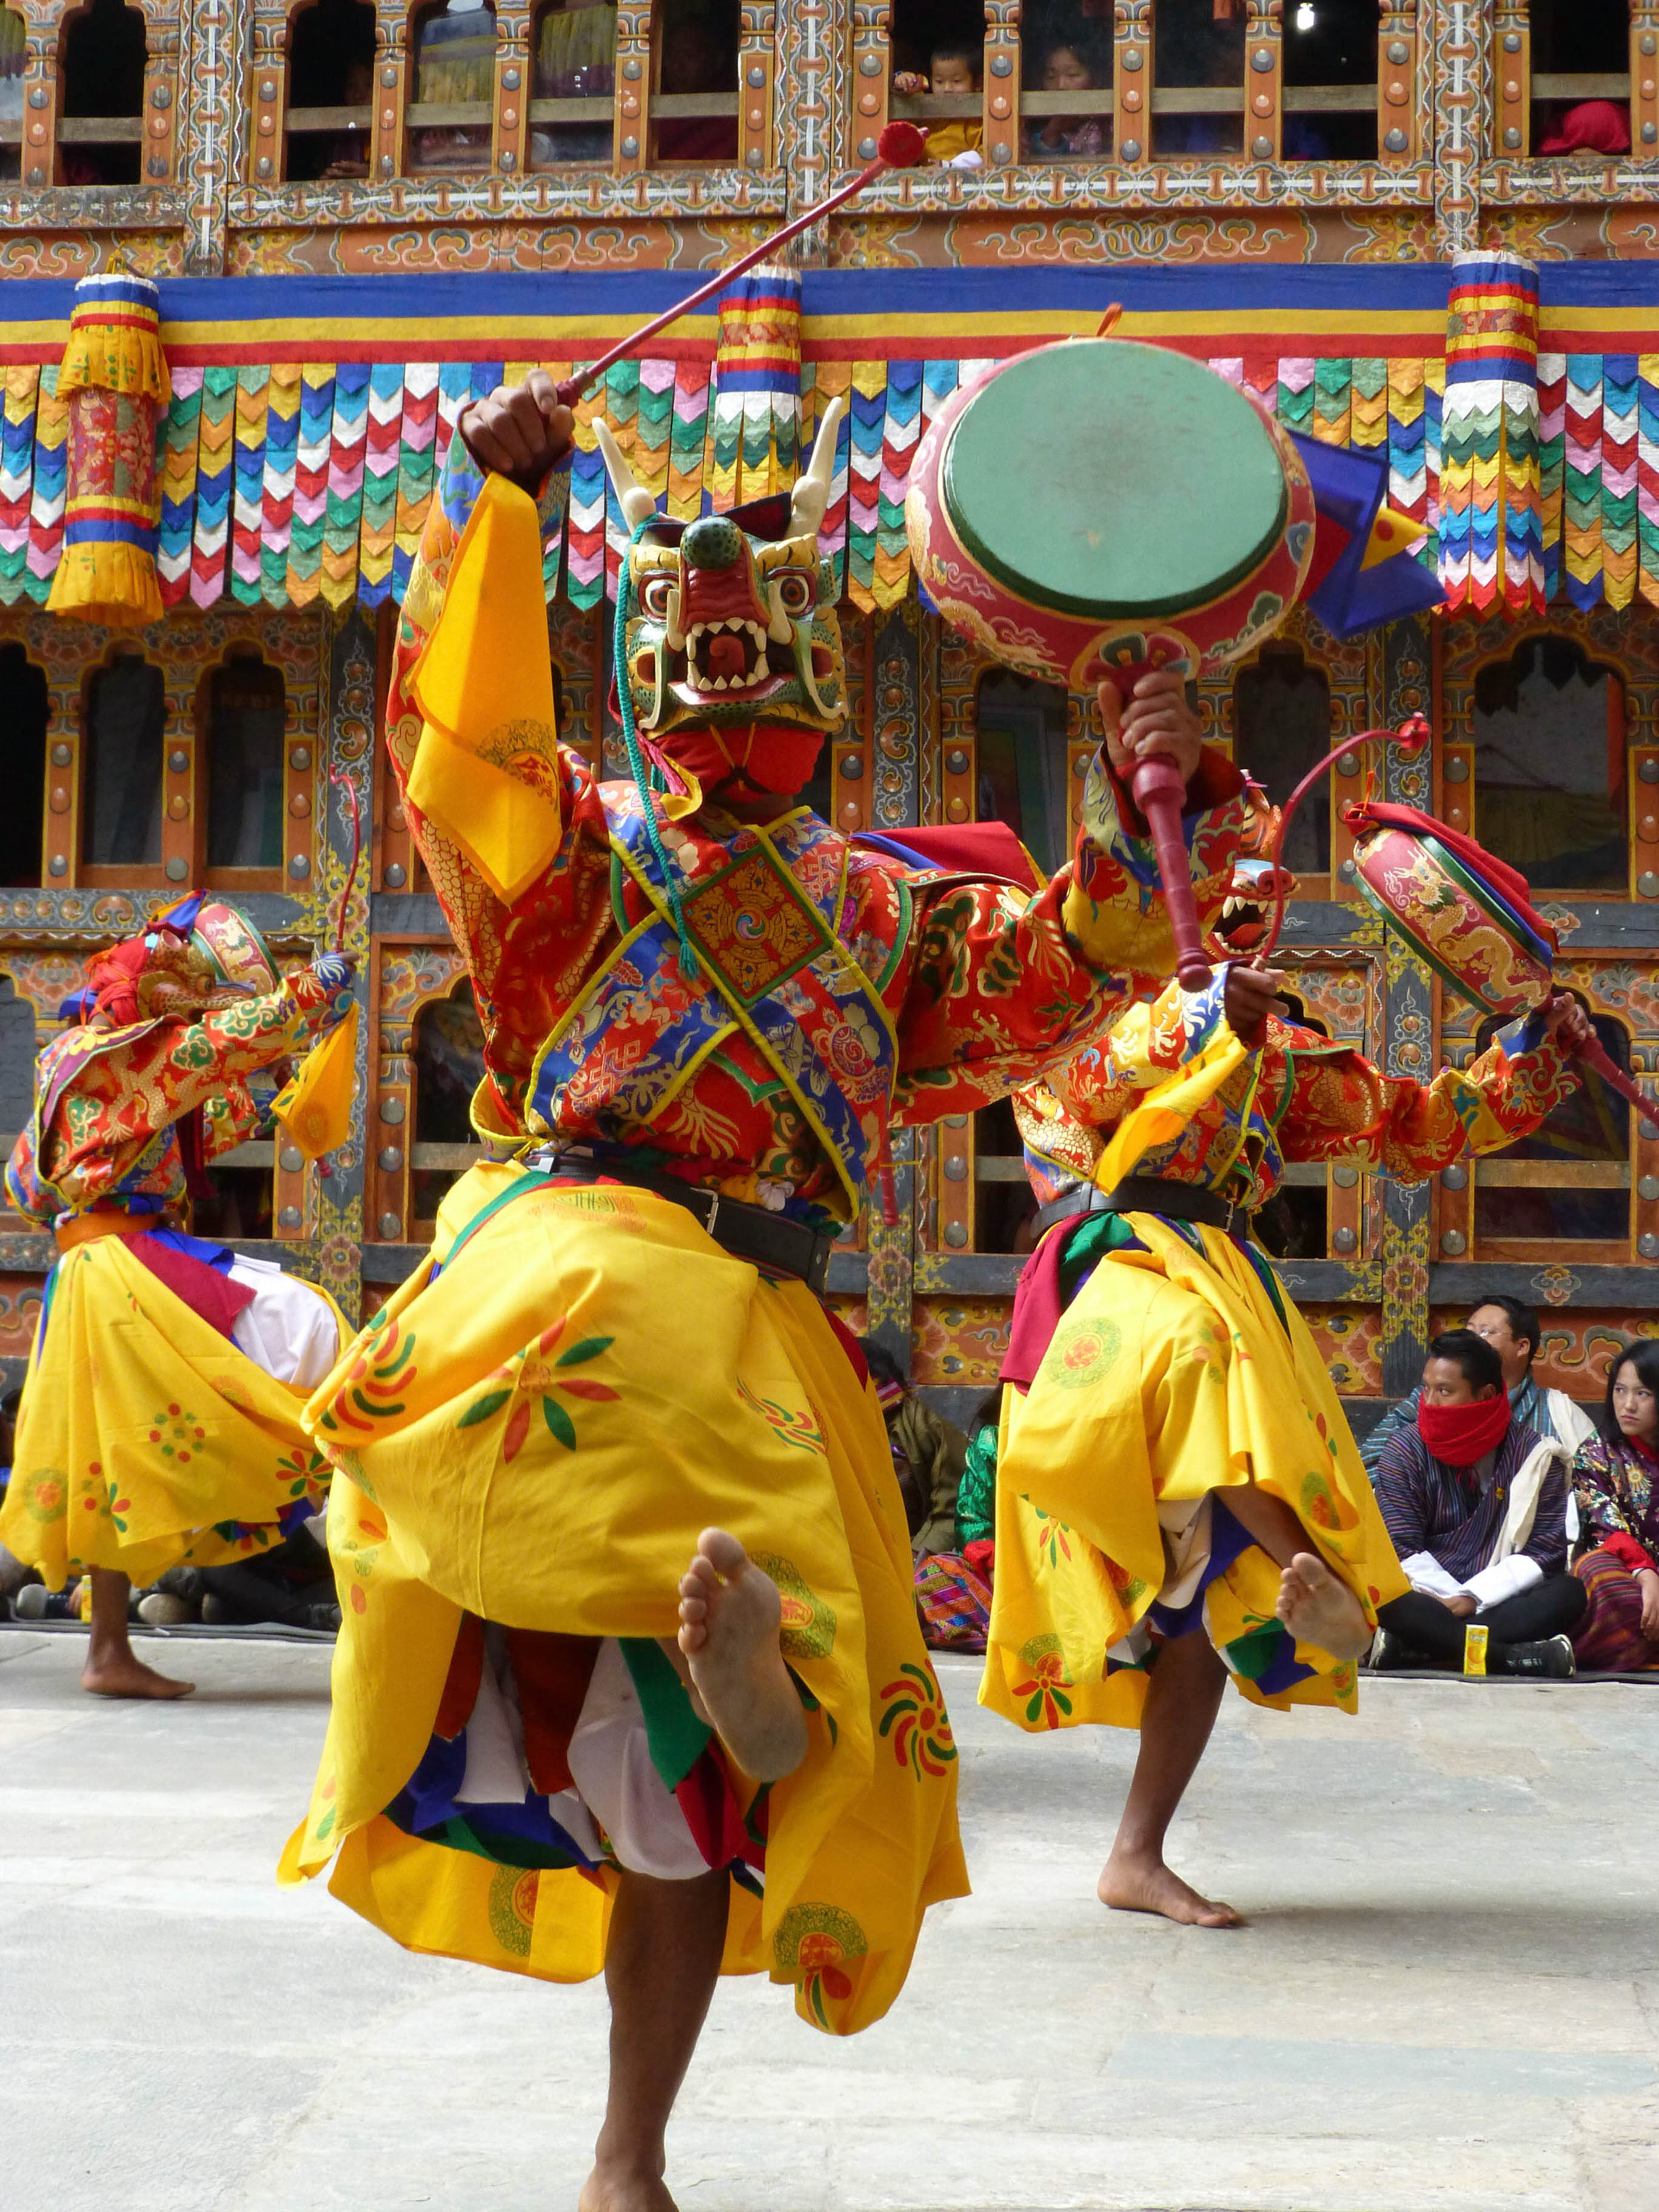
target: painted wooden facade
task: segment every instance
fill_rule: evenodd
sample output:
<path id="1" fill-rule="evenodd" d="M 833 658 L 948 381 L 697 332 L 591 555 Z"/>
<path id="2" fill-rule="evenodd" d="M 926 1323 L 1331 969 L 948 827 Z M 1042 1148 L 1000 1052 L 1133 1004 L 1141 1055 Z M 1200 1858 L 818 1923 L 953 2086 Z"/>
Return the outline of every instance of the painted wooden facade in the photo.
<path id="1" fill-rule="evenodd" d="M 908 460 L 927 418 L 975 365 L 1125 309 L 1121 329 L 1200 353 L 1315 435 L 1377 451 L 1436 559 L 1445 468 L 1490 469 L 1479 444 L 1443 452 L 1448 295 L 1454 255 L 1499 249 L 1538 264 L 1536 471 L 1543 530 L 1536 590 L 1458 588 L 1452 610 L 1346 647 L 1307 618 L 1201 698 L 1208 729 L 1282 790 L 1316 737 L 1431 708 L 1441 738 L 1431 766 L 1389 759 L 1388 787 L 1518 856 L 1563 934 L 1568 978 L 1637 1070 L 1659 1073 L 1659 6 L 1630 5 L 1620 69 L 1518 0 L 1351 0 L 1340 82 L 1310 81 L 1292 6 L 1239 0 L 1199 70 L 1181 63 L 1174 0 L 953 7 L 865 0 L 621 1 L 608 69 L 548 91 L 545 10 L 499 4 L 477 84 L 422 85 L 424 9 L 380 0 L 337 32 L 353 68 L 319 90 L 314 9 L 270 0 L 144 0 L 142 64 L 110 114 L 75 66 L 76 25 L 121 11 L 16 0 L 0 21 L 0 763 L 9 794 L 0 893 L 0 1135 L 15 1130 L 37 1050 L 82 957 L 203 874 L 241 896 L 284 948 L 321 936 L 350 849 L 341 768 L 372 825 L 347 939 L 361 961 L 365 1010 L 358 1126 L 325 1176 L 272 1146 L 246 1147 L 222 1226 L 369 1311 L 412 1264 L 466 1149 L 466 988 L 380 763 L 376 726 L 394 610 L 459 409 L 517 366 L 577 364 L 851 171 L 893 112 L 949 122 L 951 102 L 896 95 L 890 77 L 970 17 L 985 56 L 973 109 L 985 166 L 890 175 L 812 236 L 802 270 L 799 391 L 721 397 L 715 317 L 683 324 L 588 402 L 567 530 L 548 556 L 549 632 L 567 734 L 594 754 L 609 744 L 606 591 L 617 535 L 586 423 L 602 409 L 646 480 L 680 513 L 726 504 L 792 459 L 834 392 L 850 405 L 826 537 L 842 566 L 854 719 L 825 758 L 817 798 L 848 828 L 1015 813 L 1029 839 L 1063 844 L 1091 709 L 989 670 L 917 599 L 900 519 Z M 1591 1102 L 1541 1142 L 1410 1190 L 1342 1169 L 1296 1170 L 1270 1237 L 1357 1413 L 1410 1387 L 1431 1326 L 1499 1288 L 1540 1303 L 1551 1380 L 1594 1398 L 1613 1343 L 1647 1329 L 1659 1234 L 1659 1127 Z M 55 387 L 75 277 L 119 257 L 159 279 L 173 392 L 162 434 L 161 624 L 118 636 L 45 611 L 62 537 L 66 424 Z M 834 1261 L 836 1298 L 962 1411 L 997 1372 L 1027 1201 L 1005 1109 L 899 1139 L 900 1227 L 860 1231 Z M 1346 862 L 1340 778 L 1301 863 L 1288 957 L 1309 1012 L 1403 1075 L 1472 1054 L 1475 1027 L 1359 902 Z M 1091 45 L 1097 153 L 1041 160 L 1040 134 L 1065 103 L 1042 88 L 1046 50 L 1066 28 Z M 0 1357 L 15 1370 L 37 1315 L 48 1244 L 0 1213 Z M 1587 158 L 1541 151 L 1579 98 L 1623 108 L 1632 150 Z M 690 20 L 726 40 L 713 89 L 679 91 L 672 47 Z M 666 158 L 672 131 L 696 127 L 703 159 Z"/>

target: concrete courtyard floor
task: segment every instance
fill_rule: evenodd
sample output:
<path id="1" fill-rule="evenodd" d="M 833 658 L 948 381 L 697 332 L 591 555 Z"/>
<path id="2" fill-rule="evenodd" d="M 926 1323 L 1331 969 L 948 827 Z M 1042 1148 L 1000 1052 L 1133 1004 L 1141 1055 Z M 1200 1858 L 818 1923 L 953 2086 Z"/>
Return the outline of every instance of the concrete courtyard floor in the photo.
<path id="1" fill-rule="evenodd" d="M 1133 1758 L 1133 1739 L 1097 1731 L 1033 1742 L 976 1709 L 974 1662 L 947 1660 L 975 1897 L 931 1915 L 906 1995 L 888 2021 L 848 2044 L 830 2043 L 793 2018 L 786 1994 L 757 1980 L 723 1985 L 672 2135 L 671 2175 L 684 2212 L 981 2212 L 1070 2207 L 1147 2212 L 1652 2212 L 1659 2204 L 1659 1691 L 1643 1686 L 1541 1686 L 1384 1680 L 1364 1690 L 1362 1716 L 1261 1714 L 1232 1697 L 1176 1836 L 1180 1867 L 1251 1914 L 1246 1930 L 1217 1935 L 1103 1911 L 1091 1892 Z M 5 2212 L 572 2212 L 601 2107 L 605 2005 L 599 1985 L 562 1990 L 401 1952 L 314 1887 L 279 1893 L 271 1866 L 305 1800 L 326 1715 L 327 1650 L 205 1638 L 174 1643 L 162 1662 L 201 1685 L 183 1705 L 109 1705 L 78 1692 L 79 1637 L 0 1633 L 0 2197 Z"/>

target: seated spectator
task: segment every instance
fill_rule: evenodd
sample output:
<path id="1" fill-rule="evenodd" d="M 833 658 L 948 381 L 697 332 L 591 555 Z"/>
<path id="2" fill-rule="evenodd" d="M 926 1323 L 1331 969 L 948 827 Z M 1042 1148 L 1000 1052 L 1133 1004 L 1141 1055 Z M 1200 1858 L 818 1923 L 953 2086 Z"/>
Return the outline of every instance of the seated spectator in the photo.
<path id="1" fill-rule="evenodd" d="M 893 89 L 908 94 L 979 95 L 982 82 L 981 55 L 965 46 L 941 45 L 932 52 L 928 76 L 908 70 L 894 74 Z M 966 169 L 982 167 L 982 121 L 957 117 L 933 124 L 926 131 L 927 161 L 945 166 Z"/>
<path id="2" fill-rule="evenodd" d="M 201 1618 L 209 1626 L 266 1624 L 338 1632 L 340 1618 L 331 1563 L 325 1547 L 309 1527 L 301 1526 L 278 1545 L 246 1560 L 200 1570 Z M 313 1525 L 321 1529 L 320 1516 Z"/>
<path id="3" fill-rule="evenodd" d="M 1588 1608 L 1573 1637 L 1577 1666 L 1597 1672 L 1626 1672 L 1659 1666 L 1659 1344 L 1647 1340 L 1632 1346 L 1613 1364 L 1607 1389 L 1607 1423 L 1611 1442 L 1597 1437 L 1581 1448 L 1571 1472 L 1584 1536 L 1592 1547 L 1577 1561 L 1575 1571 L 1588 1591 Z"/>
<path id="4" fill-rule="evenodd" d="M 1487 1672 L 1563 1678 L 1574 1671 L 1570 1636 L 1585 1610 L 1584 1588 L 1566 1569 L 1567 1460 L 1561 1447 L 1516 1419 L 1504 1387 L 1500 1355 L 1486 1339 L 1466 1328 L 1442 1334 L 1429 1346 L 1414 1430 L 1395 1435 L 1385 1447 L 1376 1476 L 1378 1505 L 1413 1590 L 1381 1607 L 1373 1666 L 1463 1668 L 1466 1623 L 1474 1620 L 1488 1630 Z"/>
<path id="5" fill-rule="evenodd" d="M 537 99 L 608 99 L 613 96 L 617 22 L 615 0 L 562 0 L 562 6 L 547 9 L 540 18 L 535 53 L 534 94 Z M 601 112 L 589 123 L 535 125 L 531 135 L 532 157 L 539 167 L 556 161 L 608 161 L 612 154 L 613 123 Z"/>
<path id="6" fill-rule="evenodd" d="M 446 0 L 443 8 L 428 12 L 420 21 L 416 34 L 415 106 L 465 106 L 493 101 L 496 37 L 494 13 L 484 0 Z M 492 131 L 488 124 L 416 127 L 410 132 L 410 167 L 420 172 L 463 173 L 489 168 Z"/>
<path id="7" fill-rule="evenodd" d="M 975 1563 L 988 1577 L 994 1555 L 995 1530 L 995 1480 L 1000 1438 L 1003 1386 L 1000 1383 L 992 1389 L 975 1409 L 969 1425 L 966 1458 L 957 1495 L 956 1538 L 958 1549 L 971 1556 L 975 1547 L 989 1547 Z"/>
<path id="8" fill-rule="evenodd" d="M 1107 118 L 1096 114 L 1076 117 L 1048 116 L 1026 135 L 1025 158 L 1032 161 L 1103 158 L 1107 149 Z M 1038 82 L 1041 90 L 1052 93 L 1078 93 L 1096 90 L 1103 76 L 1094 66 L 1092 49 L 1085 35 L 1079 34 L 1048 46 L 1039 62 Z"/>
<path id="9" fill-rule="evenodd" d="M 1557 131 L 1544 138 L 1536 150 L 1540 156 L 1570 155 L 1579 161 L 1598 161 L 1608 155 L 1629 152 L 1631 145 L 1627 106 L 1600 99 L 1579 102 L 1567 110 Z"/>
<path id="10" fill-rule="evenodd" d="M 676 9 L 664 9 L 659 16 L 661 51 L 659 89 L 667 95 L 696 95 L 737 91 L 738 64 L 736 39 L 708 12 L 698 10 L 687 0 Z M 732 162 L 738 157 L 738 130 L 735 112 L 731 116 L 664 118 L 655 126 L 656 159 L 665 163 Z"/>
<path id="11" fill-rule="evenodd" d="M 11 1470 L 15 1442 L 15 1422 L 21 1396 L 21 1388 L 7 1393 L 0 1401 L 0 1501 L 3 1500 Z M 40 1581 L 36 1571 L 20 1561 L 3 1547 L 0 1545 L 0 1620 L 7 1617 L 13 1601 L 26 1585 Z"/>
<path id="12" fill-rule="evenodd" d="M 1595 1423 L 1565 1391 L 1539 1386 L 1533 1376 L 1534 1363 L 1542 1337 L 1537 1311 L 1517 1298 L 1504 1296 L 1486 1299 L 1470 1314 L 1467 1327 L 1491 1344 L 1498 1355 L 1514 1419 L 1541 1437 L 1553 1437 L 1570 1457 L 1598 1436 Z M 1421 1386 L 1392 1408 L 1360 1443 L 1361 1459 L 1374 1479 L 1383 1449 L 1393 1437 L 1415 1429 Z M 1570 1498 L 1568 1510 L 1568 1538 L 1577 1534 L 1577 1516 Z"/>
<path id="13" fill-rule="evenodd" d="M 891 1453 L 915 1556 L 948 1547 L 955 1537 L 957 1494 L 968 1443 L 959 1430 L 939 1417 L 919 1398 L 901 1373 L 895 1358 L 873 1337 L 859 1340 L 885 1419 Z"/>

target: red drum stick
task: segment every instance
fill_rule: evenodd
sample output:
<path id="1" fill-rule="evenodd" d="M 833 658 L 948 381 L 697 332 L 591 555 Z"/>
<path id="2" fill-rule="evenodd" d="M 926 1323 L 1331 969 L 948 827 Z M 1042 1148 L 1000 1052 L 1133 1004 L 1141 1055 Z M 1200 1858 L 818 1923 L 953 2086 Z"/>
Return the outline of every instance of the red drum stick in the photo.
<path id="1" fill-rule="evenodd" d="M 678 303 L 620 342 L 587 368 L 556 385 L 558 403 L 572 406 L 617 362 L 635 355 L 656 334 L 720 292 L 736 277 L 759 264 L 775 251 L 855 197 L 870 183 L 890 169 L 910 167 L 921 162 L 926 150 L 926 134 L 914 124 L 897 120 L 886 125 L 878 137 L 878 154 L 846 185 L 777 231 Z"/>

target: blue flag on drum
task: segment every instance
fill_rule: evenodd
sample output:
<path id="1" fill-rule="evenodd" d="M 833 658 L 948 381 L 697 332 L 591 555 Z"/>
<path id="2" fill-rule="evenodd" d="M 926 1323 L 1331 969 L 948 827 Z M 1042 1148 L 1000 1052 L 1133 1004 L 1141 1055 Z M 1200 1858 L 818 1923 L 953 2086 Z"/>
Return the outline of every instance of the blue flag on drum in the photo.
<path id="1" fill-rule="evenodd" d="M 1427 534 L 1426 526 L 1388 504 L 1389 466 L 1385 458 L 1327 444 L 1301 433 L 1291 433 L 1313 489 L 1317 520 L 1314 551 L 1303 600 L 1337 638 L 1350 639 L 1372 628 L 1441 604 L 1445 595 L 1436 569 L 1415 557 Z"/>

